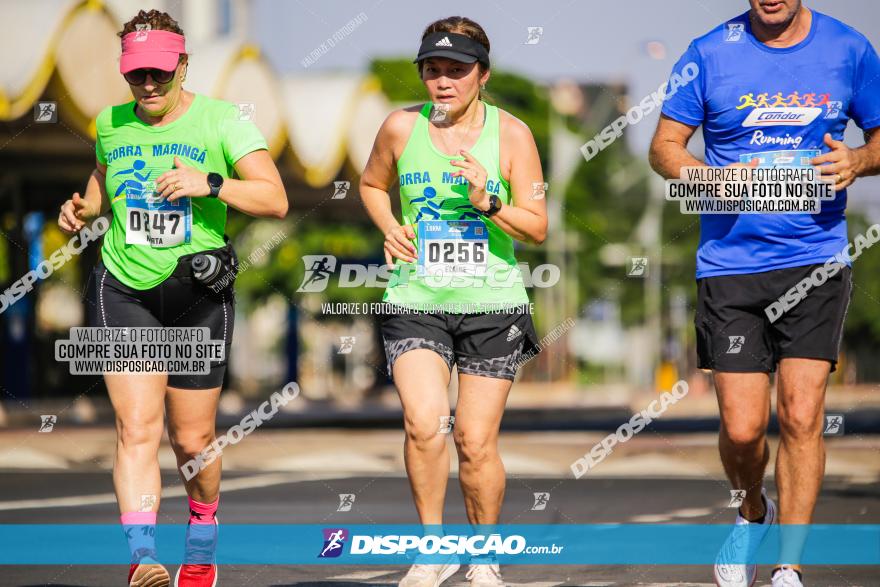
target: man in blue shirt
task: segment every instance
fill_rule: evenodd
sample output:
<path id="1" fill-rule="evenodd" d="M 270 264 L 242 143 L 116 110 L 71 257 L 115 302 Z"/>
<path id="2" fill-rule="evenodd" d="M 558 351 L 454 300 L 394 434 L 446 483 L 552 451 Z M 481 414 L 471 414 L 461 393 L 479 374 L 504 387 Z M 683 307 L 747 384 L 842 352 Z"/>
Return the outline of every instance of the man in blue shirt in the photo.
<path id="1" fill-rule="evenodd" d="M 845 215 L 846 189 L 858 177 L 880 173 L 880 85 L 880 59 L 866 38 L 847 25 L 803 6 L 800 0 L 750 0 L 751 9 L 694 40 L 672 71 L 677 76 L 686 67 L 700 70 L 696 77 L 667 97 L 650 150 L 650 165 L 666 179 L 679 178 L 683 166 L 777 166 L 782 161 L 820 166 L 822 175 L 834 183 L 835 199 L 822 201 L 818 214 L 701 214 L 701 241 L 697 254 L 698 299 L 695 320 L 700 368 L 713 369 L 721 416 L 719 447 L 724 468 L 734 489 L 747 490 L 733 531 L 714 568 L 716 583 L 723 587 L 748 587 L 757 579 L 755 564 L 734 564 L 737 556 L 753 554 L 771 523 L 810 524 L 824 472 L 823 415 L 826 380 L 836 363 L 851 288 L 848 246 Z M 763 490 L 763 475 L 770 455 L 765 435 L 770 413 L 770 373 L 779 369 L 777 410 L 780 427 L 780 445 L 776 464 L 779 510 Z M 787 539 L 772 577 L 773 586 L 802 586 L 798 562 L 804 539 Z M 804 279 L 817 285 L 796 303 L 767 309 Z M 841 141 L 849 119 L 865 131 L 868 144 L 854 150 Z M 704 127 L 705 163 L 690 155 L 685 147 L 698 126 Z"/>

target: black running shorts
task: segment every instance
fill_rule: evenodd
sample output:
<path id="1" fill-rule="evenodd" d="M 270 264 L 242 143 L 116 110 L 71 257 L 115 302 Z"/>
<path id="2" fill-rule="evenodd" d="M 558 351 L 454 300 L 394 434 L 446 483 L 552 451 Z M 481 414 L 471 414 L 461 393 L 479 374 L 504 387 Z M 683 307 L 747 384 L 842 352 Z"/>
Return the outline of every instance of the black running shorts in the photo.
<path id="1" fill-rule="evenodd" d="M 132 289 L 121 282 L 100 261 L 90 275 L 85 298 L 89 327 L 209 327 L 211 339 L 225 341 L 224 360 L 211 360 L 209 374 L 168 374 L 168 386 L 187 389 L 208 389 L 222 386 L 231 347 L 234 323 L 234 293 L 231 284 L 216 293 L 195 279 L 188 268 L 188 257 L 182 257 L 178 269 L 163 282 L 147 290 Z"/>
<path id="2" fill-rule="evenodd" d="M 844 321 L 851 295 L 851 268 L 843 266 L 831 277 L 822 280 L 823 265 L 810 265 L 758 273 L 704 278 L 697 281 L 698 293 L 695 320 L 699 368 L 728 372 L 774 372 L 781 358 L 808 358 L 830 361 L 832 372 L 836 367 Z"/>
<path id="3" fill-rule="evenodd" d="M 407 312 L 401 308 L 391 307 L 402 312 L 390 311 L 382 317 L 382 328 L 388 371 L 392 372 L 394 362 L 407 351 L 417 349 L 430 349 L 441 356 L 451 371 L 453 365 L 457 363 L 458 373 L 513 380 L 520 364 L 539 349 L 532 319 L 527 305 L 497 313 L 463 314 L 440 312 Z"/>

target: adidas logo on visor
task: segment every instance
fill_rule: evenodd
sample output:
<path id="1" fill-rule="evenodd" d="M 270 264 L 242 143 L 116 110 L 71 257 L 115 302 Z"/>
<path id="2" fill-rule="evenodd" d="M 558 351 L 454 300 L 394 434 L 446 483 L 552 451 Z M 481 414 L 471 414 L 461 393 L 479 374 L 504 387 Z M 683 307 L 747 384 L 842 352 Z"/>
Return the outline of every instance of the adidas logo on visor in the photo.
<path id="1" fill-rule="evenodd" d="M 434 46 L 452 47 L 452 44 L 448 37 L 445 37 L 434 44 L 436 45 Z"/>

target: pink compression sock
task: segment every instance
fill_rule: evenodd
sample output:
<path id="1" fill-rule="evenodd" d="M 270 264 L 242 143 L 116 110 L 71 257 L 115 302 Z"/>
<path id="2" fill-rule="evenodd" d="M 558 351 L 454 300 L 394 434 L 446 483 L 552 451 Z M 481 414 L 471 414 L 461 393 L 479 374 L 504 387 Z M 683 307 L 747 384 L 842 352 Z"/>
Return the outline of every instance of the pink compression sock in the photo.
<path id="1" fill-rule="evenodd" d="M 190 497 L 188 498 L 190 513 L 189 524 L 214 524 L 219 502 L 219 496 L 214 502 L 207 504 L 196 501 Z"/>

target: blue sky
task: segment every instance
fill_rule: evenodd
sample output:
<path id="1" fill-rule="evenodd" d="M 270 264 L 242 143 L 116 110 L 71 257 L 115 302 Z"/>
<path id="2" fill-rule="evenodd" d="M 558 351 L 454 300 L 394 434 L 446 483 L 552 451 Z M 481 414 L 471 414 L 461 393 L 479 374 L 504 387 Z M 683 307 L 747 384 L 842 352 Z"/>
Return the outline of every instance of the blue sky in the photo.
<path id="1" fill-rule="evenodd" d="M 271 63 L 282 74 L 307 75 L 313 72 L 364 70 L 371 58 L 411 56 L 416 52 L 423 28 L 434 19 L 463 14 L 479 22 L 486 30 L 492 45 L 493 66 L 517 72 L 544 83 L 567 77 L 579 81 L 625 82 L 635 102 L 656 89 L 666 78 L 672 66 L 691 40 L 722 22 L 748 9 L 747 0 L 650 0 L 614 1 L 574 0 L 510 1 L 494 0 L 426 2 L 399 0 L 251 0 L 251 32 Z M 851 24 L 880 48 L 880 4 L 875 0 L 812 0 L 804 5 Z M 367 20 L 307 69 L 300 62 L 342 26 L 362 12 Z M 626 140 L 635 153 L 644 154 L 656 123 L 656 113 L 627 130 Z M 878 191 L 880 179 L 861 180 L 853 194 L 862 197 Z M 527 27 L 544 26 L 543 38 L 537 45 L 526 45 Z M 658 40 L 665 49 L 665 57 L 649 56 L 646 43 Z M 847 135 L 848 143 L 860 143 L 860 133 L 852 132 Z"/>
<path id="2" fill-rule="evenodd" d="M 281 73 L 297 74 L 333 70 L 362 71 L 374 56 L 414 56 L 424 27 L 437 18 L 459 14 L 475 19 L 486 29 L 492 44 L 493 65 L 543 81 L 571 78 L 581 81 L 613 81 L 626 83 L 634 97 L 646 96 L 665 80 L 677 57 L 684 51 L 691 39 L 709 30 L 721 22 L 748 9 L 747 0 L 662 0 L 604 1 L 582 0 L 504 1 L 500 0 L 425 2 L 398 0 L 252 0 L 251 32 L 263 48 L 268 59 Z M 814 0 L 805 4 L 853 25 L 880 47 L 880 4 L 875 0 Z M 306 69 L 300 61 L 360 12 L 368 18 L 351 34 Z M 538 45 L 525 45 L 528 26 L 544 26 L 544 35 Z M 665 58 L 657 59 L 649 56 L 644 46 L 650 41 L 660 41 L 666 48 Z M 634 134 L 634 147 L 643 148 L 651 131 Z"/>

